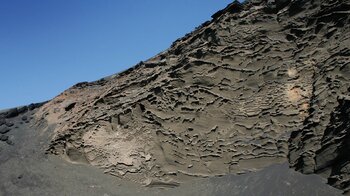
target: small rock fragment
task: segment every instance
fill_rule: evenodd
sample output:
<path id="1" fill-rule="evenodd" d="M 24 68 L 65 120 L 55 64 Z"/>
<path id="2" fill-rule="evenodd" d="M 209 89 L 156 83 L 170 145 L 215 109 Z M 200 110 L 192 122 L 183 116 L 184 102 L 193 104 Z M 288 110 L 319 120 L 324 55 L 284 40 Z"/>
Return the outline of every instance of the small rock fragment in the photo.
<path id="1" fill-rule="evenodd" d="M 11 129 L 7 127 L 4 127 L 0 128 L 0 133 L 3 134 L 4 134 L 10 131 Z"/>
<path id="2" fill-rule="evenodd" d="M 6 143 L 9 145 L 14 145 L 14 142 L 8 139 L 7 138 Z"/>
<path id="3" fill-rule="evenodd" d="M 19 112 L 17 108 L 12 108 L 14 109 L 10 109 L 9 112 L 8 110 L 5 116 L 5 118 L 11 118 L 15 117 L 19 115 Z"/>
<path id="4" fill-rule="evenodd" d="M 4 124 L 8 127 L 11 127 L 15 124 L 11 122 L 7 122 Z"/>
<path id="5" fill-rule="evenodd" d="M 6 123 L 5 119 L 0 118 L 0 126 Z"/>
<path id="6" fill-rule="evenodd" d="M 7 141 L 8 140 L 8 136 L 4 135 L 0 135 L 0 140 L 3 141 Z"/>
<path id="7" fill-rule="evenodd" d="M 26 116 L 22 116 L 21 120 L 22 119 L 24 121 L 25 121 L 29 118 Z"/>

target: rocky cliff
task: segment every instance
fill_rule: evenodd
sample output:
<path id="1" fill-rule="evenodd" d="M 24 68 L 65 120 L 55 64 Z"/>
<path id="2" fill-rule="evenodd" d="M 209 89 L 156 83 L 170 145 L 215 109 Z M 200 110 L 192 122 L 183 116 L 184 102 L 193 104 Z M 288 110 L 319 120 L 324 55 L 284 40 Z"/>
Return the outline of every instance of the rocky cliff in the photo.
<path id="1" fill-rule="evenodd" d="M 174 186 L 191 178 L 222 175 L 231 173 L 240 174 L 261 169 L 273 164 L 290 162 L 290 166 L 304 173 L 319 173 L 328 178 L 331 185 L 347 191 L 349 186 L 348 156 L 349 103 L 350 53 L 350 28 L 349 24 L 350 2 L 346 0 L 251 0 L 241 5 L 237 0 L 212 16 L 212 20 L 203 24 L 184 37 L 175 41 L 169 49 L 123 72 L 94 82 L 77 84 L 39 108 L 34 115 L 36 129 L 49 133 L 52 140 L 46 152 L 59 155 L 70 162 L 90 164 L 103 169 L 106 173 L 153 186 L 161 185 Z"/>

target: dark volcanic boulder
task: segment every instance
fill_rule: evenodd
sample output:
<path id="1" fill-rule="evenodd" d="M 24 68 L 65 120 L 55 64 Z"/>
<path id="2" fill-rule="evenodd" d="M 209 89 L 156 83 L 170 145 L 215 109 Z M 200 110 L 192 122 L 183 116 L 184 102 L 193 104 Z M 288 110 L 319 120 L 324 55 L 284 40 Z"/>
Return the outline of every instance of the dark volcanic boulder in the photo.
<path id="1" fill-rule="evenodd" d="M 7 137 L 6 143 L 9 145 L 14 145 L 14 142 L 8 138 Z"/>
<path id="2" fill-rule="evenodd" d="M 20 114 L 24 113 L 28 111 L 28 106 L 22 106 L 24 107 L 20 107 L 17 109 L 19 114 Z"/>
<path id="3" fill-rule="evenodd" d="M 15 117 L 19 115 L 19 112 L 17 108 L 12 108 L 14 109 L 9 109 L 11 110 L 7 111 L 5 117 L 7 118 L 11 118 Z"/>
<path id="4" fill-rule="evenodd" d="M 224 14 L 229 12 L 230 13 L 236 13 L 240 12 L 243 8 L 242 4 L 237 0 L 236 0 L 231 4 L 230 4 L 224 9 L 219 11 L 212 15 L 213 20 L 218 18 Z"/>
<path id="5" fill-rule="evenodd" d="M 0 140 L 3 141 L 7 141 L 8 140 L 8 136 L 0 134 Z"/>
<path id="6" fill-rule="evenodd" d="M 0 133 L 3 134 L 4 134 L 10 131 L 11 129 L 7 127 L 0 127 Z"/>
<path id="7" fill-rule="evenodd" d="M 6 120 L 5 119 L 0 117 L 0 126 L 1 126 L 6 123 Z"/>
<path id="8" fill-rule="evenodd" d="M 7 127 L 11 127 L 15 125 L 13 124 L 15 123 L 7 121 L 5 124 Z"/>
<path id="9" fill-rule="evenodd" d="M 27 106 L 28 110 L 33 110 L 40 107 L 46 103 L 48 102 L 42 102 L 40 103 L 31 103 L 31 104 Z"/>
<path id="10" fill-rule="evenodd" d="M 22 116 L 22 118 L 20 118 L 24 121 L 27 121 L 28 119 L 28 117 L 26 116 Z"/>

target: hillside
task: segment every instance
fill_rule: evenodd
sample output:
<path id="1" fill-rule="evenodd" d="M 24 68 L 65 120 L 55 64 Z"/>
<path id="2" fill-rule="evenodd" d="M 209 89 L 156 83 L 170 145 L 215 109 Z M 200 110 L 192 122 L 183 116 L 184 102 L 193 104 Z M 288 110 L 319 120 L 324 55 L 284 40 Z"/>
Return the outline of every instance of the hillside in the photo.
<path id="1" fill-rule="evenodd" d="M 318 174 L 327 179 L 329 184 L 345 192 L 349 191 L 348 149 L 350 70 L 350 27 L 349 23 L 350 1 L 344 0 L 252 0 L 242 4 L 234 2 L 212 16 L 212 20 L 204 23 L 186 36 L 175 41 L 169 49 L 125 71 L 91 83 L 85 82 L 77 84 L 45 103 L 3 112 L 0 123 L 2 153 L 13 156 L 12 151 L 27 157 L 30 152 L 13 150 L 24 139 L 18 130 L 27 130 L 37 143 L 27 145 L 36 150 L 32 155 L 55 162 L 48 164 L 69 164 L 64 167 L 94 167 L 128 182 L 142 184 L 148 187 L 177 187 L 189 194 L 185 184 L 202 177 L 227 176 L 247 178 L 251 175 L 263 182 L 266 177 L 264 172 L 281 170 L 289 181 L 301 182 L 311 176 L 313 184 L 303 187 L 293 184 L 295 192 L 289 192 L 290 188 L 281 188 L 281 194 L 311 195 L 317 186 L 318 195 L 338 195 L 337 191 L 327 186 L 316 175 L 306 176 L 295 173 L 286 167 L 287 165 L 305 174 Z M 263 184 L 259 186 L 262 195 L 278 193 L 263 191 L 272 185 Z M 231 185 L 222 190 L 235 190 Z M 7 162 L 4 155 L 0 161 Z M 248 195 L 253 193 L 241 192 Z M 0 164 L 0 168 L 7 164 Z"/>

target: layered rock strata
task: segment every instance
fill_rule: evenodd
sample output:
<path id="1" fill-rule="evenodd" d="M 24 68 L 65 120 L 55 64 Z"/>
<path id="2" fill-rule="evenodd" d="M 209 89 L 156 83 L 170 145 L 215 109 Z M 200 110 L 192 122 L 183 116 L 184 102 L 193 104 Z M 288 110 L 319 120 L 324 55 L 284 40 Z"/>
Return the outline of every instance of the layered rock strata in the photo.
<path id="1" fill-rule="evenodd" d="M 253 0 L 243 4 L 235 2 L 213 15 L 213 19 L 203 24 L 184 37 L 175 41 L 169 49 L 121 73 L 90 83 L 86 82 L 75 85 L 44 105 L 36 114 L 36 127 L 51 132 L 53 140 L 47 152 L 60 155 L 71 162 L 91 164 L 101 168 L 107 173 L 150 185 L 164 185 L 175 186 L 180 182 L 195 176 L 201 177 L 253 171 L 273 164 L 286 162 L 289 158 L 292 167 L 305 173 L 321 172 L 330 177 L 330 183 L 341 188 L 348 187 L 340 178 L 347 178 L 348 171 L 334 163 L 343 156 L 346 146 L 336 143 L 340 141 L 346 143 L 344 131 L 339 130 L 340 138 L 334 139 L 329 136 L 339 135 L 329 131 L 338 115 L 342 110 L 338 103 L 339 97 L 349 95 L 349 57 L 350 53 L 349 14 L 350 2 L 343 0 L 313 0 L 273 1 Z"/>

